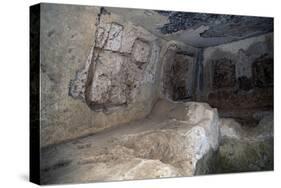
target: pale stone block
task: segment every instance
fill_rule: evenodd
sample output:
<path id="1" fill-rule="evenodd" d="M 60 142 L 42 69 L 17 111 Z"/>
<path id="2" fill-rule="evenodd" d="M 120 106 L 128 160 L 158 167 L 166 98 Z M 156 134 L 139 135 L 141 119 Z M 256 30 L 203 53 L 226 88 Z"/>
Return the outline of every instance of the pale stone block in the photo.
<path id="1" fill-rule="evenodd" d="M 148 62 L 149 54 L 150 56 L 150 47 L 148 43 L 140 40 L 136 40 L 134 44 L 133 51 L 133 55 L 134 59 L 138 62 L 144 62 L 142 63 Z"/>

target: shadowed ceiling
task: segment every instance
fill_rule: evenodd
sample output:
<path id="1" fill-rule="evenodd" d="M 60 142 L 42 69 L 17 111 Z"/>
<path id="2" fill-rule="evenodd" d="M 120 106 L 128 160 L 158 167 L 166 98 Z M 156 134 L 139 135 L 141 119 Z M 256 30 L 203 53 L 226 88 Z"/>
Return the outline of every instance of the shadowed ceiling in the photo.
<path id="1" fill-rule="evenodd" d="M 113 8 L 107 7 L 106 9 L 110 12 L 115 13 L 127 20 L 130 20 L 133 24 L 139 25 L 156 35 L 167 40 L 176 40 L 197 47 L 206 47 L 213 46 L 238 40 L 270 32 L 273 32 L 273 18 L 267 17 L 241 16 L 217 14 L 199 13 L 178 12 L 134 9 Z"/>

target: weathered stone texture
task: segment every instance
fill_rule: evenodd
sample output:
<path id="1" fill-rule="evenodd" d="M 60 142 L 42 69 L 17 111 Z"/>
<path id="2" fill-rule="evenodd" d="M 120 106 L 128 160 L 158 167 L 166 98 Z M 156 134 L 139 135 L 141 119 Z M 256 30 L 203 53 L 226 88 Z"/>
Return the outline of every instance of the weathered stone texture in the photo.
<path id="1" fill-rule="evenodd" d="M 203 174 L 210 171 L 212 167 L 207 165 L 209 161 L 215 158 L 214 151 L 218 150 L 219 136 L 219 119 L 216 109 L 212 109 L 209 105 L 202 103 L 176 103 L 160 100 L 155 106 L 150 117 L 138 121 L 134 121 L 130 124 L 121 128 L 99 133 L 93 136 L 75 140 L 70 142 L 46 149 L 42 152 L 43 158 L 41 171 L 42 173 L 42 183 L 62 183 L 81 182 L 104 181 L 123 180 L 153 178 L 166 177 L 191 176 L 197 174 Z"/>
<path id="2" fill-rule="evenodd" d="M 169 44 L 164 54 L 162 59 L 161 80 L 160 86 L 161 88 L 160 92 L 163 96 L 172 100 L 182 100 L 191 99 L 192 97 L 194 86 L 193 84 L 195 76 L 195 55 L 197 50 L 187 45 L 183 46 L 177 43 L 169 43 Z"/>
<path id="3" fill-rule="evenodd" d="M 150 112 L 153 105 L 158 96 L 158 87 L 159 77 L 157 73 L 160 68 L 161 50 L 165 42 L 151 34 L 151 33 L 140 27 L 127 22 L 112 13 L 109 14 L 105 9 L 100 9 L 99 14 L 95 17 L 97 22 L 96 25 L 97 29 L 92 32 L 94 39 L 91 44 L 93 45 L 88 51 L 88 57 L 83 67 L 76 69 L 76 74 L 70 80 L 68 84 L 69 88 L 69 96 L 74 99 L 76 103 L 88 106 L 92 114 L 89 117 L 90 122 L 87 126 L 91 128 L 88 132 L 95 132 L 109 127 L 127 122 L 144 117 Z"/>
<path id="4" fill-rule="evenodd" d="M 126 88 L 124 70 L 122 70 L 124 63 L 127 63 L 124 57 L 116 53 L 112 53 L 108 51 L 104 51 L 100 53 L 98 58 L 97 62 L 94 68 L 95 69 L 91 90 L 89 98 L 93 102 L 101 105 L 104 104 L 112 104 L 117 105 L 126 103 L 126 96 L 125 92 Z"/>
<path id="5" fill-rule="evenodd" d="M 42 95 L 41 100 L 42 114 L 41 118 L 42 124 L 42 139 L 41 146 L 44 146 L 98 131 L 119 124 L 125 123 L 146 116 L 150 111 L 158 95 L 157 91 L 158 89 L 157 84 L 159 81 L 157 74 L 160 66 L 160 56 L 161 48 L 165 43 L 144 29 L 127 22 L 112 13 L 109 14 L 105 9 L 96 7 L 60 6 L 43 4 L 42 12 L 41 55 Z"/>
<path id="6" fill-rule="evenodd" d="M 273 58 L 271 57 L 260 57 L 262 58 L 258 58 L 255 62 L 254 61 L 252 66 L 254 83 L 255 86 L 261 88 L 272 87 L 273 85 Z"/>
<path id="7" fill-rule="evenodd" d="M 74 98 L 78 98 L 84 100 L 85 100 L 86 83 L 88 78 L 88 71 L 89 67 L 90 67 L 94 52 L 93 53 L 94 47 L 95 46 L 92 46 L 88 57 L 86 62 L 84 66 L 81 70 L 76 72 L 76 74 L 75 79 L 74 79 L 70 81 L 69 92 L 69 96 L 71 96 Z"/>
<path id="8" fill-rule="evenodd" d="M 213 87 L 214 89 L 227 88 L 234 87 L 236 79 L 235 78 L 235 66 L 231 60 L 226 58 L 220 58 L 222 59 L 213 60 L 213 82 Z"/>
<path id="9" fill-rule="evenodd" d="M 233 119 L 229 118 L 224 118 L 220 119 L 220 131 L 221 137 L 222 139 L 227 138 L 231 138 L 240 139 L 241 137 L 241 125 Z"/>
<path id="10" fill-rule="evenodd" d="M 133 56 L 135 60 L 135 61 L 143 63 L 147 62 L 149 58 L 150 52 L 150 46 L 147 44 L 148 43 L 140 40 L 136 40 L 133 47 Z"/>
<path id="11" fill-rule="evenodd" d="M 231 119 L 222 119 L 220 124 L 220 128 L 222 137 L 221 144 L 219 148 L 217 167 L 217 173 L 236 172 L 243 172 L 269 170 L 273 170 L 273 118 L 272 114 L 264 116 L 256 127 L 248 129 L 242 128 L 238 123 Z"/>
<path id="12" fill-rule="evenodd" d="M 233 108 L 237 109 L 246 108 L 257 108 L 255 109 L 264 108 L 271 108 L 273 105 L 273 94 L 272 90 L 273 86 L 273 38 L 272 33 L 267 34 L 231 43 L 205 49 L 203 56 L 204 74 L 204 90 L 201 95 L 205 95 L 205 101 L 208 101 L 212 105 L 221 109 L 229 109 Z"/>
<path id="13" fill-rule="evenodd" d="M 97 30 L 95 41 L 96 41 L 95 46 L 101 48 L 103 48 L 105 45 L 106 44 L 109 33 L 110 32 L 111 24 L 105 24 L 101 26 L 100 24 Z"/>
<path id="14" fill-rule="evenodd" d="M 42 4 L 41 47 L 41 104 L 41 139 L 42 163 L 41 167 L 42 183 L 60 183 L 104 181 L 186 176 L 224 172 L 271 170 L 273 166 L 273 116 L 270 111 L 273 106 L 273 38 L 272 33 L 227 44 L 201 49 L 195 48 L 180 42 L 183 33 L 177 36 L 178 42 L 172 41 L 173 37 L 169 35 L 165 37 L 169 42 L 160 38 L 142 27 L 129 22 L 104 8 L 50 5 Z M 239 123 L 232 119 L 220 119 L 217 110 L 206 103 L 186 102 L 198 96 L 215 107 L 222 109 L 229 116 L 240 115 Z M 259 123 L 256 127 L 246 128 L 239 124 L 244 117 Z M 208 33 L 215 34 L 215 30 L 203 31 L 206 26 L 198 28 L 204 36 Z M 155 20 L 147 20 L 143 25 L 156 24 Z M 156 11 L 145 11 L 146 15 L 154 15 Z M 192 38 L 198 30 L 188 34 Z M 217 159 L 221 165 L 216 166 Z"/>
<path id="15" fill-rule="evenodd" d="M 122 9 L 106 7 L 106 9 L 121 16 L 126 20 L 131 20 L 135 24 L 140 26 L 152 32 L 156 36 L 172 41 L 182 42 L 195 47 L 204 48 L 232 42 L 233 41 L 241 40 L 246 38 L 255 36 L 273 31 L 273 18 L 267 17 L 237 16 L 239 15 L 224 15 L 200 13 L 165 11 L 161 11 L 138 9 Z"/>
<path id="16" fill-rule="evenodd" d="M 90 59 L 87 60 L 88 55 L 92 53 L 91 48 L 94 44 L 95 39 L 94 35 L 96 28 L 96 20 L 99 10 L 97 7 L 84 7 L 68 5 L 46 4 L 41 4 L 40 52 L 40 64 L 41 68 L 40 73 L 40 110 L 41 114 L 40 121 L 41 125 L 40 130 L 41 142 L 40 140 L 41 147 L 80 136 L 94 130 L 91 124 L 92 120 L 92 112 L 83 102 L 78 102 L 68 95 L 70 94 L 75 98 L 79 98 L 83 101 L 84 89 L 84 82 L 87 78 L 87 71 L 83 70 L 86 62 L 86 68 L 90 63 Z M 76 84 L 77 88 L 69 89 L 70 80 L 76 81 L 80 84 Z M 79 77 L 79 80 L 73 80 L 74 77 Z M 77 74 L 77 70 L 82 70 Z"/>
<path id="17" fill-rule="evenodd" d="M 181 54 L 176 54 L 175 57 L 175 61 L 171 68 L 171 83 L 173 87 L 173 89 L 172 94 L 173 92 L 172 99 L 175 100 L 179 100 L 190 99 L 192 94 L 192 80 L 190 79 L 190 75 L 194 75 L 193 72 L 194 66 L 194 62 L 193 58 L 187 55 Z"/>
<path id="18" fill-rule="evenodd" d="M 119 20 L 117 16 L 105 14 L 101 13 L 96 36 L 96 44 L 93 51 L 95 55 L 92 58 L 92 65 L 87 67 L 89 69 L 88 77 L 84 84 L 89 82 L 87 92 L 84 91 L 87 103 L 93 110 L 98 110 L 121 105 L 128 105 L 136 101 L 137 95 L 139 92 L 148 92 L 140 89 L 141 85 L 146 84 L 156 84 L 153 82 L 148 82 L 144 75 L 150 74 L 155 78 L 157 64 L 159 64 L 159 43 L 156 42 L 154 37 L 146 31 L 129 23 L 118 23 Z M 80 88 L 73 85 L 74 88 Z"/>
<path id="19" fill-rule="evenodd" d="M 123 26 L 115 23 L 112 23 L 107 37 L 106 40 L 106 46 L 105 44 L 104 49 L 108 50 L 117 51 L 120 49 L 122 36 Z"/>

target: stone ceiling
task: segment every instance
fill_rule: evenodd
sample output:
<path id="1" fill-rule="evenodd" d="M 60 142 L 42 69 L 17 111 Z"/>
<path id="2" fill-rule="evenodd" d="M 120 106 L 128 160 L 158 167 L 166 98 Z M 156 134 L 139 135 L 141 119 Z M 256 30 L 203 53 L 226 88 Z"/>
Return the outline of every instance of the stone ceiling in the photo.
<path id="1" fill-rule="evenodd" d="M 115 13 L 124 18 L 124 20 L 129 20 L 133 23 L 141 26 L 156 35 L 167 40 L 176 40 L 197 47 L 206 47 L 213 46 L 238 40 L 270 32 L 273 32 L 273 18 L 267 17 L 241 16 L 216 14 L 198 13 L 164 11 L 150 10 L 133 9 L 113 8 L 107 7 L 106 10 Z"/>

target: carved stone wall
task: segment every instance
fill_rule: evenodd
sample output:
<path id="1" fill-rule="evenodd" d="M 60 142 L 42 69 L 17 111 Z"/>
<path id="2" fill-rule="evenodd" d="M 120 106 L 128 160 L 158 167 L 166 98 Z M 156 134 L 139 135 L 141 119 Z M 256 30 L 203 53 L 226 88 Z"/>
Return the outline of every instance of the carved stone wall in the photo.
<path id="1" fill-rule="evenodd" d="M 273 87 L 273 61 L 272 57 L 262 57 L 260 58 L 259 58 L 254 62 L 252 66 L 253 74 L 253 79 L 254 85 L 255 87 L 264 88 L 269 87 Z"/>
<path id="2" fill-rule="evenodd" d="M 42 139 L 41 146 L 45 146 L 99 131 L 113 126 L 126 123 L 136 119 L 142 118 L 149 114 L 153 105 L 158 97 L 159 74 L 160 58 L 162 46 L 165 46 L 165 42 L 144 29 L 124 20 L 118 16 L 105 10 L 104 8 L 92 7 L 86 7 L 80 8 L 76 6 L 55 6 L 47 4 L 43 6 L 42 17 L 42 23 L 44 23 L 42 30 L 42 73 L 42 121 Z M 52 26 L 56 29 L 52 31 Z"/>
<path id="3" fill-rule="evenodd" d="M 273 38 L 272 33 L 231 43 L 203 49 L 199 49 L 182 43 L 173 41 L 168 37 L 164 40 L 145 29 L 128 21 L 130 15 L 121 17 L 100 7 L 42 4 L 41 23 L 40 73 L 41 85 L 40 107 L 41 115 L 41 147 L 93 133 L 124 123 L 143 118 L 149 114 L 153 106 L 159 97 L 175 100 L 198 99 L 207 101 L 213 106 L 221 108 L 233 107 L 238 108 L 272 107 L 273 103 Z M 198 51 L 204 54 L 198 59 Z"/>
<path id="4" fill-rule="evenodd" d="M 161 89 L 160 93 L 162 94 L 164 98 L 167 98 L 174 101 L 192 99 L 194 89 L 195 69 L 197 49 L 190 46 L 175 43 L 171 43 L 165 52 L 162 59 L 162 66 L 161 85 Z"/>
<path id="5" fill-rule="evenodd" d="M 217 89 L 234 87 L 235 85 L 236 78 L 235 77 L 235 66 L 231 60 L 231 59 L 224 58 L 220 58 L 212 61 L 213 70 L 213 88 Z"/>
<path id="6" fill-rule="evenodd" d="M 273 38 L 272 33 L 264 35 L 218 46 L 206 48 L 203 55 L 204 75 L 204 91 L 202 92 L 203 100 L 207 101 L 212 105 L 221 109 L 242 109 L 265 108 L 272 108 L 273 104 Z"/>
<path id="7" fill-rule="evenodd" d="M 160 41 L 154 36 L 142 28 L 119 20 L 118 16 L 109 13 L 102 9 L 100 14 L 95 44 L 84 69 L 77 73 L 77 77 L 71 81 L 70 88 L 70 95 L 75 98 L 78 93 L 82 94 L 80 98 L 85 100 L 88 105 L 92 110 L 97 111 L 107 112 L 117 107 L 126 108 L 134 103 L 141 102 L 144 99 L 139 96 L 146 95 L 153 97 L 151 99 L 147 98 L 147 100 L 154 100 L 152 87 L 151 90 L 145 90 L 141 87 L 151 87 L 151 85 L 155 84 L 156 68 L 159 64 L 160 46 Z M 86 79 L 84 79 L 82 72 L 87 74 Z"/>

